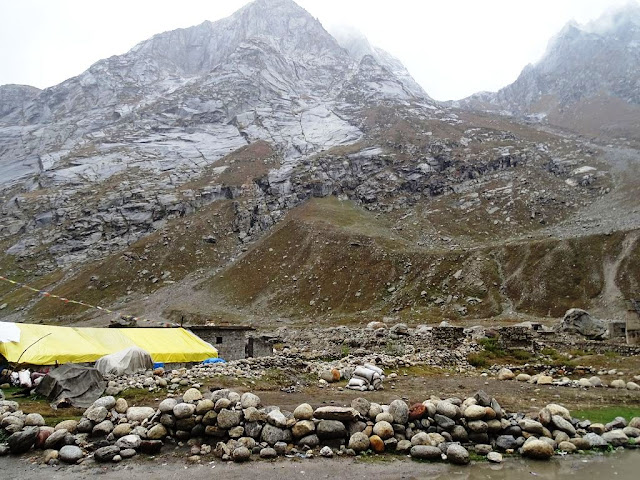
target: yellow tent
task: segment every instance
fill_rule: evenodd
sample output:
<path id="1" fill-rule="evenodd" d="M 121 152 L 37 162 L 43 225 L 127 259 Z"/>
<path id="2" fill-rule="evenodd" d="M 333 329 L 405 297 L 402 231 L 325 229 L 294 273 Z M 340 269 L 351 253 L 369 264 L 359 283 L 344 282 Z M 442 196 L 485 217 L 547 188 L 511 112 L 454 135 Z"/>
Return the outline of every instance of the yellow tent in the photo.
<path id="1" fill-rule="evenodd" d="M 0 344 L 0 354 L 9 361 L 35 365 L 53 365 L 53 364 L 94 362 L 102 356 L 114 353 L 136 345 L 149 352 L 154 362 L 174 363 L 191 362 L 199 362 L 208 358 L 217 357 L 216 349 L 192 333 L 182 328 L 130 328 L 126 329 L 61 327 L 53 326 L 15 323 L 20 331 L 20 340 L 16 342 L 8 341 Z"/>

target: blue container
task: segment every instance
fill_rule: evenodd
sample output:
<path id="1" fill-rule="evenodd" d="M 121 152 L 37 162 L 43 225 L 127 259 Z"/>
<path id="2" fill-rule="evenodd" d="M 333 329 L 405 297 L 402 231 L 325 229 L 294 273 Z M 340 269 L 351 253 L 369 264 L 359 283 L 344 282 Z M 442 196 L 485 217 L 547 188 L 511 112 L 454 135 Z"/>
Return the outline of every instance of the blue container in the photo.
<path id="1" fill-rule="evenodd" d="M 226 362 L 224 359 L 220 358 L 209 358 L 205 360 L 202 363 L 206 365 L 207 364 L 226 363 Z"/>
<path id="2" fill-rule="evenodd" d="M 157 362 L 152 364 L 154 369 L 160 368 L 164 368 L 165 364 L 161 362 Z"/>

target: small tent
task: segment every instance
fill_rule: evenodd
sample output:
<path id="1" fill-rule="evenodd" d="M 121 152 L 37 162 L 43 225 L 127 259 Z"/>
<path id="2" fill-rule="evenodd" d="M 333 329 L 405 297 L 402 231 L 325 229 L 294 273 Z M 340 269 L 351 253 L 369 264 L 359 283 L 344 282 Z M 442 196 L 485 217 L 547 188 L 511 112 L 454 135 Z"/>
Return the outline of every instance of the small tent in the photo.
<path id="1" fill-rule="evenodd" d="M 63 402 L 75 407 L 87 408 L 100 398 L 105 390 L 107 383 L 97 369 L 83 366 L 67 364 L 51 370 L 42 380 L 36 388 L 36 393 L 46 397 L 54 404 L 57 405 Z"/>
<path id="2" fill-rule="evenodd" d="M 96 361 L 95 368 L 103 375 L 111 374 L 116 375 L 131 374 L 153 368 L 153 362 L 149 353 L 138 347 L 131 347 L 124 350 L 102 357 Z"/>

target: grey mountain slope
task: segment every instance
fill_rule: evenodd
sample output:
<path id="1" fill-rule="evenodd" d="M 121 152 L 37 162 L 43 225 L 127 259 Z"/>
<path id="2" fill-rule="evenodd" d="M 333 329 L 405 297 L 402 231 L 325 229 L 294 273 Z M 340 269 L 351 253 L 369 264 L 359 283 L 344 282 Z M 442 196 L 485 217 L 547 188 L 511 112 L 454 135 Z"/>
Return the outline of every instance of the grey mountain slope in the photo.
<path id="1" fill-rule="evenodd" d="M 519 116 L 529 115 L 547 119 L 550 123 L 588 133 L 594 133 L 599 130 L 625 134 L 626 130 L 619 123 L 627 118 L 632 128 L 640 117 L 640 5 L 630 4 L 624 8 L 607 14 L 588 25 L 580 26 L 572 22 L 566 25 L 549 43 L 546 53 L 539 62 L 526 66 L 516 81 L 495 93 L 482 92 L 452 104 L 460 107 L 504 112 Z M 589 117 L 590 123 L 580 117 Z"/>

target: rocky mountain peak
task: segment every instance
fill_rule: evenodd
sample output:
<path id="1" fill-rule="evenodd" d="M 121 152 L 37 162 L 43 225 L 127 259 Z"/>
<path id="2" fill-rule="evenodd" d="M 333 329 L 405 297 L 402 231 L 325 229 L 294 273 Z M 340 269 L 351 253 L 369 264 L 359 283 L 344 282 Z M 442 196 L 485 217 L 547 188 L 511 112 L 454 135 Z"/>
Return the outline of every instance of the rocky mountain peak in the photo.
<path id="1" fill-rule="evenodd" d="M 361 141 L 378 120 L 367 121 L 368 116 L 375 117 L 384 109 L 405 108 L 421 119 L 444 113 L 432 104 L 398 59 L 360 39 L 367 47 L 364 55 L 350 54 L 306 11 L 290 0 L 255 0 L 227 18 L 154 35 L 124 54 L 99 61 L 83 73 L 33 96 L 16 96 L 15 107 L 0 117 L 0 193 L 21 189 L 35 192 L 27 207 L 14 203 L 9 193 L 0 207 L 9 212 L 0 223 L 0 240 L 23 229 L 34 229 L 11 247 L 10 256 L 46 244 L 61 266 L 116 250 L 161 227 L 166 219 L 222 199 L 234 199 L 244 194 L 244 186 L 260 200 L 258 208 L 247 210 L 236 205 L 242 233 L 249 237 L 271 227 L 283 213 L 308 195 L 308 191 L 297 191 L 293 176 L 309 168 L 309 157 L 333 148 L 349 146 Z M 224 172 L 237 170 L 229 156 L 247 156 L 246 170 L 232 175 Z M 206 192 L 184 186 L 204 177 Z M 30 234 L 45 228 L 51 235 L 45 240 L 35 239 Z M 31 212 L 45 211 L 36 221 Z M 194 202 L 187 207 L 184 198 Z"/>
<path id="2" fill-rule="evenodd" d="M 242 8 L 230 16 L 215 22 L 206 21 L 197 26 L 161 33 L 135 47 L 130 53 L 138 57 L 149 56 L 159 61 L 164 67 L 184 75 L 191 75 L 207 73 L 224 61 L 246 41 L 260 41 L 273 45 L 287 54 L 296 55 L 329 55 L 341 57 L 343 53 L 333 38 L 327 33 L 319 22 L 294 2 L 289 0 L 257 0 Z"/>
<path id="3" fill-rule="evenodd" d="M 416 97 L 430 100 L 430 98 L 418 83 L 413 78 L 401 61 L 383 49 L 372 45 L 364 34 L 351 26 L 341 25 L 339 26 L 333 26 L 328 30 L 337 41 L 349 54 L 354 61 L 360 62 L 367 56 L 393 74 L 402 84 L 406 90 Z"/>
<path id="4" fill-rule="evenodd" d="M 525 67 L 516 81 L 493 94 L 477 94 L 454 104 L 462 107 L 502 112 L 544 121 L 576 131 L 593 135 L 603 134 L 636 138 L 640 117 L 640 5 L 633 3 L 619 9 L 610 11 L 588 24 L 580 25 L 573 21 L 569 23 L 550 40 L 545 55 L 537 62 Z"/>

